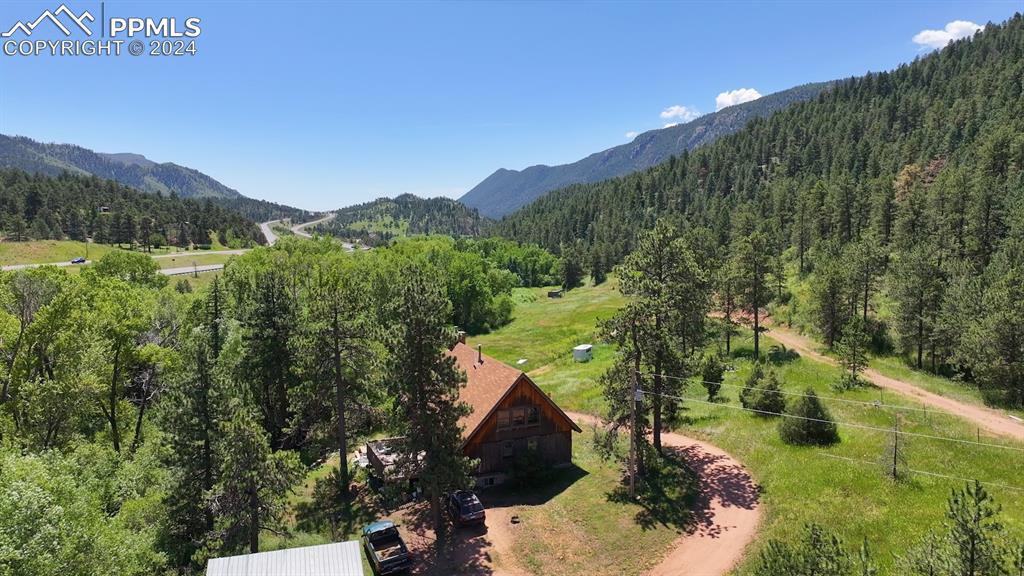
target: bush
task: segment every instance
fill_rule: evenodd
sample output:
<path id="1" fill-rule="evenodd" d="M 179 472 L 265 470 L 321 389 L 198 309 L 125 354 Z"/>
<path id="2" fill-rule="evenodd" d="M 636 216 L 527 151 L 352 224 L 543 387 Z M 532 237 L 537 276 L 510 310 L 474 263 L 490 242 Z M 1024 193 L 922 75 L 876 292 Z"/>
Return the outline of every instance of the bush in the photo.
<path id="1" fill-rule="evenodd" d="M 524 488 L 529 488 L 537 486 L 545 482 L 550 471 L 550 467 L 546 466 L 539 451 L 527 449 L 517 454 L 514 458 L 510 468 L 510 475 L 513 482 L 517 487 Z"/>
<path id="2" fill-rule="evenodd" d="M 759 363 L 755 363 L 751 373 L 746 380 L 744 386 L 739 395 L 740 402 L 744 408 L 752 408 L 757 392 L 756 388 L 760 388 L 760 383 L 764 376 L 763 366 Z"/>
<path id="3" fill-rule="evenodd" d="M 756 415 L 767 417 L 775 416 L 781 414 L 785 411 L 785 399 L 782 393 L 780 384 L 774 371 L 769 371 L 762 388 L 753 395 L 752 409 L 757 411 Z"/>
<path id="4" fill-rule="evenodd" d="M 701 376 L 703 385 L 706 389 L 708 394 L 708 401 L 714 401 L 718 394 L 721 388 L 721 384 L 724 378 L 725 366 L 716 355 L 706 356 L 703 362 Z"/>
<path id="5" fill-rule="evenodd" d="M 805 396 L 797 399 L 790 407 L 786 414 L 799 418 L 785 418 L 780 424 L 779 430 L 782 440 L 788 444 L 799 445 L 815 445 L 822 446 L 829 445 L 839 442 L 839 437 L 836 425 L 827 409 L 823 406 L 815 393 L 812 389 L 808 389 Z"/>
<path id="6" fill-rule="evenodd" d="M 866 543 L 860 547 L 859 553 L 853 553 L 845 548 L 842 541 L 832 533 L 816 524 L 805 525 L 803 536 L 797 542 L 791 543 L 771 540 L 760 554 L 754 570 L 755 576 L 850 576 L 868 574 L 877 574 L 877 567 L 870 554 Z"/>

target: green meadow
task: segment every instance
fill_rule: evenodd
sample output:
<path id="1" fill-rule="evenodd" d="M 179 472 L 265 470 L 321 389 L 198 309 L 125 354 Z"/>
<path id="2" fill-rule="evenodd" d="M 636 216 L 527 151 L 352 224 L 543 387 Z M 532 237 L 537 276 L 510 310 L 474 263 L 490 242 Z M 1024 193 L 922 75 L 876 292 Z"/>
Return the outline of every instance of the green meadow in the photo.
<path id="1" fill-rule="evenodd" d="M 778 346 L 767 336 L 761 346 L 786 393 L 797 394 L 813 388 L 839 424 L 841 443 L 826 449 L 787 446 L 778 438 L 778 418 L 763 418 L 739 409 L 738 392 L 752 365 L 752 337 L 748 331 L 735 338 L 728 372 L 718 401 L 708 404 L 704 387 L 691 382 L 679 392 L 686 400 L 676 429 L 681 433 L 708 440 L 733 454 L 749 468 L 762 489 L 763 523 L 760 534 L 736 574 L 750 574 L 758 552 L 769 539 L 787 540 L 796 537 L 806 523 L 814 522 L 833 528 L 851 549 L 866 540 L 885 573 L 893 573 L 895 556 L 942 523 L 949 490 L 962 487 L 965 482 L 915 473 L 896 483 L 885 476 L 883 462 L 890 458 L 891 430 L 898 415 L 900 429 L 909 433 L 974 441 L 980 440 L 975 426 L 952 416 L 928 410 L 907 398 L 871 387 L 840 393 L 830 387 L 840 376 L 839 369 L 803 358 Z M 595 340 L 596 321 L 611 315 L 624 301 L 611 281 L 598 287 L 588 286 L 568 292 L 563 299 L 549 299 L 543 289 L 519 291 L 514 322 L 492 333 L 470 339 L 470 344 L 482 344 L 486 353 L 511 364 L 525 357 L 524 370 L 564 408 L 602 415 L 605 405 L 598 379 L 612 362 L 614 349 Z M 1024 538 L 1024 502 L 1019 491 L 997 485 L 1024 488 L 1019 472 L 1024 468 L 1024 444 L 981 435 L 980 441 L 997 447 L 901 435 L 909 468 L 924 472 L 987 482 L 989 490 L 1003 507 L 1002 521 L 1012 535 Z M 570 349 L 580 343 L 595 344 L 594 360 L 586 364 L 573 363 Z M 957 382 L 946 381 L 923 386 L 958 392 L 965 398 L 975 397 Z M 880 402 L 907 410 L 858 404 L 841 401 Z"/>

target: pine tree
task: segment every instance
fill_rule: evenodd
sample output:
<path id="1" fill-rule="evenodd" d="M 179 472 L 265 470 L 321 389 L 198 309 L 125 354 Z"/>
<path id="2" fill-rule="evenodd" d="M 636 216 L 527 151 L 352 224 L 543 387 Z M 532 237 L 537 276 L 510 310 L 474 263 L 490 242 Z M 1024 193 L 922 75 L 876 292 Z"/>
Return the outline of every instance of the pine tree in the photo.
<path id="1" fill-rule="evenodd" d="M 249 553 L 259 552 L 259 533 L 265 529 L 279 529 L 286 506 L 286 496 L 303 477 L 303 469 L 296 453 L 291 451 L 271 452 L 268 436 L 261 426 L 254 410 L 236 402 L 229 419 L 223 422 L 220 428 L 221 440 L 218 444 L 219 480 L 212 492 L 210 503 L 216 519 L 211 540 L 218 543 L 221 550 L 227 552 L 238 551 L 247 545 Z"/>
<path id="2" fill-rule="evenodd" d="M 866 368 L 868 360 L 867 355 L 867 350 L 870 340 L 861 317 L 854 315 L 843 329 L 843 334 L 836 347 L 836 351 L 839 357 L 840 364 L 846 372 L 837 384 L 838 389 L 845 390 L 857 387 L 861 384 L 859 374 Z"/>
<path id="3" fill-rule="evenodd" d="M 839 442 L 837 427 L 828 411 L 822 404 L 813 389 L 808 388 L 803 396 L 796 399 L 786 412 L 787 417 L 782 420 L 779 428 L 782 439 L 788 444 L 801 445 L 817 445 L 821 446 L 833 444 Z"/>
<path id="4" fill-rule="evenodd" d="M 701 382 L 707 391 L 707 400 L 713 402 L 716 398 L 721 388 L 721 384 L 724 378 L 725 367 L 717 355 L 711 354 L 706 356 L 702 364 L 701 373 Z"/>
<path id="5" fill-rule="evenodd" d="M 963 490 L 954 489 L 949 499 L 946 515 L 949 528 L 949 538 L 952 548 L 953 573 L 958 575 L 973 576 L 997 576 L 1003 574 L 1003 552 L 1000 547 L 1003 528 L 996 518 L 1002 508 L 995 504 L 979 481 L 967 484 Z"/>
<path id="6" fill-rule="evenodd" d="M 738 286 L 737 294 L 746 311 L 751 317 L 753 322 L 754 354 L 755 358 L 759 357 L 760 334 L 762 330 L 760 323 L 762 309 L 772 300 L 772 291 L 769 285 L 770 261 L 771 257 L 770 244 L 766 236 L 760 232 L 755 232 L 738 240 L 734 253 L 735 268 L 737 272 Z"/>
<path id="7" fill-rule="evenodd" d="M 781 386 L 774 370 L 769 370 L 761 388 L 752 395 L 754 399 L 751 408 L 755 411 L 755 415 L 769 417 L 775 416 L 784 413 L 785 409 L 785 398 L 781 390 Z"/>
<path id="8" fill-rule="evenodd" d="M 464 376 L 455 366 L 454 359 L 444 353 L 455 339 L 454 329 L 446 323 L 451 307 L 443 292 L 444 283 L 436 271 L 421 263 L 409 263 L 397 295 L 395 316 L 398 320 L 391 362 L 395 416 L 402 428 L 406 439 L 407 459 L 410 463 L 418 460 L 420 484 L 430 503 L 434 527 L 440 547 L 444 540 L 444 525 L 441 514 L 441 497 L 446 491 L 465 488 L 471 483 L 470 474 L 473 463 L 463 455 L 459 419 L 469 409 L 459 402 L 459 390 L 463 386 Z"/>

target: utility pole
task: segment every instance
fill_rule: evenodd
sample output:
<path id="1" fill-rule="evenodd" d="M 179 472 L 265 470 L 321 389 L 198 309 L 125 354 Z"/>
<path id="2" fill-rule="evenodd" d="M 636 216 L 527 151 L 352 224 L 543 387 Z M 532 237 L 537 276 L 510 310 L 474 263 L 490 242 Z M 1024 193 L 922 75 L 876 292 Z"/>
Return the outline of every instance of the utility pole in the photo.
<path id="1" fill-rule="evenodd" d="M 631 380 L 632 393 L 630 423 L 630 445 L 629 468 L 630 483 L 629 488 L 630 500 L 635 499 L 636 452 L 636 433 L 637 429 L 636 420 L 636 416 L 637 412 L 636 407 L 640 394 L 637 383 L 639 375 L 635 370 Z"/>

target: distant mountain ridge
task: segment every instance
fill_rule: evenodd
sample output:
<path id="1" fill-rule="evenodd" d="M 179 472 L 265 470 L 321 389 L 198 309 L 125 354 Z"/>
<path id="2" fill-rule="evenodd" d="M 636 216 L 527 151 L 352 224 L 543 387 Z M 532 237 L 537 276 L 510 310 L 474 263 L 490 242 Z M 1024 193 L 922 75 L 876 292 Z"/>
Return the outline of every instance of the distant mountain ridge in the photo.
<path id="1" fill-rule="evenodd" d="M 830 86 L 831 81 L 801 85 L 702 116 L 690 122 L 666 128 L 651 130 L 638 135 L 631 142 L 596 153 L 574 163 L 554 166 L 536 165 L 520 170 L 499 169 L 458 199 L 462 204 L 478 209 L 482 215 L 492 218 L 500 218 L 532 202 L 548 192 L 574 184 L 592 183 L 642 170 L 661 163 L 670 157 L 714 141 L 718 138 L 742 130 L 751 119 L 767 116 L 792 104 L 813 99 Z"/>
<path id="2" fill-rule="evenodd" d="M 290 218 L 303 221 L 309 219 L 311 213 L 300 209 L 247 197 L 200 171 L 173 163 L 157 163 L 140 154 L 130 153 L 100 153 L 72 144 L 42 143 L 23 136 L 0 135 L 0 168 L 15 168 L 33 174 L 37 173 L 49 176 L 58 176 L 65 172 L 80 175 L 92 175 L 117 182 L 143 192 L 167 195 L 174 193 L 183 198 L 210 199 L 251 219 L 261 221 L 279 218 Z"/>
<path id="3" fill-rule="evenodd" d="M 241 196 L 239 192 L 196 170 L 172 163 L 156 163 L 141 155 L 128 153 L 112 154 L 99 153 L 73 144 L 55 144 L 38 142 L 26 137 L 0 135 L 0 167 L 18 168 L 27 172 L 56 176 L 64 172 L 96 176 L 117 181 L 123 184 L 144 192 L 169 194 L 173 191 L 182 197 L 194 197 L 233 198 Z"/>

